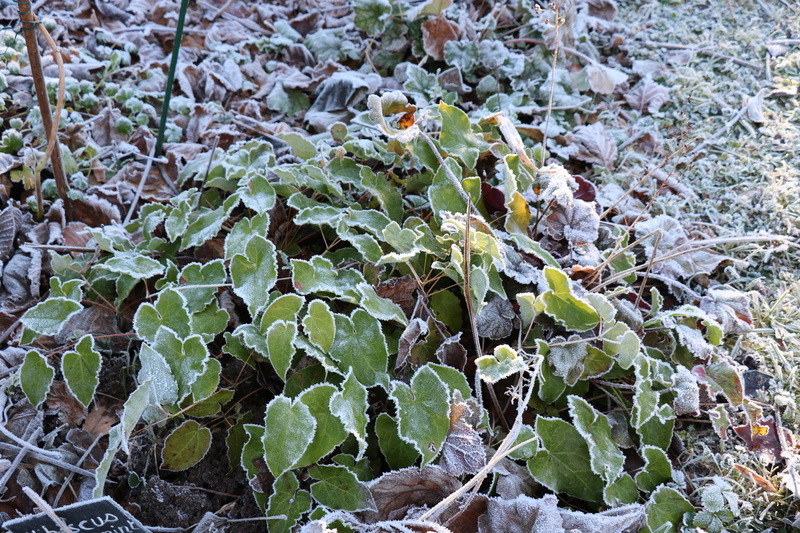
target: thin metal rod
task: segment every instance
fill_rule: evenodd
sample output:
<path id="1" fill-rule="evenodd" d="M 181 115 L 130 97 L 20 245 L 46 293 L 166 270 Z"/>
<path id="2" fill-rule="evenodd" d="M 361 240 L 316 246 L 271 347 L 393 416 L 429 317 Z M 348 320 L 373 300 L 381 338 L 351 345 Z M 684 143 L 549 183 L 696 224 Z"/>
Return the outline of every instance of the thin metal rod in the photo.
<path id="1" fill-rule="evenodd" d="M 159 158 L 162 153 L 164 137 L 169 109 L 170 101 L 175 79 L 184 26 L 189 0 L 182 0 L 176 27 L 175 38 L 173 44 L 172 57 L 165 89 L 164 100 L 161 112 L 160 121 L 154 155 Z"/>

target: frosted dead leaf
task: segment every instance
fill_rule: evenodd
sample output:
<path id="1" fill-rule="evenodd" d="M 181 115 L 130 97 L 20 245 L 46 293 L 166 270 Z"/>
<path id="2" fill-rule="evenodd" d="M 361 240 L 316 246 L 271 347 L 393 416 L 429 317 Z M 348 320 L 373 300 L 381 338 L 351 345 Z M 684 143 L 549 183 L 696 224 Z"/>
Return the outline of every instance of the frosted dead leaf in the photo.
<path id="1" fill-rule="evenodd" d="M 549 495 L 536 499 L 522 495 L 512 500 L 506 500 L 495 498 L 489 500 L 486 514 L 479 519 L 479 533 L 514 533 L 522 531 L 529 531 L 539 533 L 565 533 L 575 531 L 586 533 L 633 533 L 639 531 L 645 524 L 645 507 L 640 504 L 625 505 L 599 513 L 592 514 L 558 508 L 556 495 Z"/>
<path id="2" fill-rule="evenodd" d="M 616 142 L 611 134 L 605 126 L 599 122 L 586 126 L 579 126 L 573 131 L 572 138 L 579 150 L 574 157 L 585 162 L 599 165 L 612 169 L 617 157 L 617 149 Z"/>
<path id="3" fill-rule="evenodd" d="M 486 455 L 481 437 L 474 428 L 480 422 L 481 412 L 476 400 L 472 398 L 464 400 L 460 391 L 456 390 L 451 401 L 450 412 L 450 428 L 443 447 L 440 465 L 446 472 L 457 477 L 466 474 L 474 474 L 486 465 Z"/>
<path id="4" fill-rule="evenodd" d="M 699 385 L 694 375 L 684 366 L 678 365 L 677 372 L 672 376 L 673 384 L 673 388 L 676 393 L 676 398 L 673 406 L 676 414 L 680 415 L 684 414 L 699 415 L 700 412 Z"/>
<path id="5" fill-rule="evenodd" d="M 748 100 L 745 115 L 752 123 L 761 124 L 766 122 L 763 112 L 763 104 L 764 92 L 760 91 L 756 95 Z"/>
<path id="6" fill-rule="evenodd" d="M 14 156 L 4 153 L 0 153 L 0 175 L 4 174 L 17 166 L 21 163 L 20 159 Z"/>
<path id="7" fill-rule="evenodd" d="M 428 466 L 421 469 L 413 467 L 387 473 L 367 484 L 378 511 L 367 511 L 360 513 L 367 522 L 373 523 L 381 520 L 401 518 L 405 516 L 406 511 L 412 507 L 433 506 L 446 497 L 461 487 L 461 483 L 455 478 L 437 466 Z"/>
<path id="8" fill-rule="evenodd" d="M 618 70 L 595 63 L 593 63 L 586 67 L 589 85 L 592 90 L 597 93 L 607 95 L 612 93 L 617 85 L 624 83 L 628 78 L 626 74 Z"/>
<path id="9" fill-rule="evenodd" d="M 661 235 L 661 239 L 656 250 L 656 234 L 645 240 L 645 252 L 648 257 L 654 257 L 661 260 L 653 263 L 652 268 L 653 272 L 681 279 L 700 274 L 710 274 L 726 257 L 703 250 L 693 250 L 688 235 L 680 222 L 671 216 L 665 215 L 659 215 L 649 220 L 638 222 L 634 227 L 637 238 L 641 238 L 650 233 L 659 230 Z"/>
<path id="10" fill-rule="evenodd" d="M 517 317 L 512 305 L 508 300 L 498 296 L 494 296 L 478 313 L 475 318 L 477 330 L 479 336 L 497 340 L 507 337 L 511 334 L 514 328 L 514 319 Z"/>
<path id="11" fill-rule="evenodd" d="M 14 242 L 17 234 L 21 226 L 22 220 L 22 213 L 16 206 L 8 206 L 0 212 L 0 262 L 4 262 L 10 255 L 14 248 Z"/>
<path id="12" fill-rule="evenodd" d="M 753 320 L 750 308 L 750 300 L 747 294 L 737 290 L 724 287 L 711 287 L 700 301 L 700 308 L 715 318 L 721 323 L 726 334 L 746 331 L 752 329 Z"/>
<path id="13" fill-rule="evenodd" d="M 581 245 L 597 241 L 600 221 L 594 202 L 587 202 L 582 200 L 574 199 L 571 205 L 567 207 L 558 205 L 553 207 L 547 217 L 547 230 L 551 237 L 557 240 L 564 238 L 569 242 L 575 245 Z"/>
<path id="14" fill-rule="evenodd" d="M 422 23 L 423 45 L 425 52 L 431 56 L 434 60 L 441 61 L 444 59 L 444 45 L 450 41 L 457 40 L 459 36 L 459 29 L 458 25 L 441 17 L 436 17 L 428 19 Z"/>
<path id="15" fill-rule="evenodd" d="M 410 362 L 412 348 L 419 342 L 420 338 L 428 333 L 428 327 L 426 322 L 418 318 L 413 318 L 408 324 L 398 340 L 398 348 L 397 359 L 395 367 L 398 369 Z"/>
<path id="16" fill-rule="evenodd" d="M 617 16 L 617 4 L 615 0 L 588 0 L 588 11 L 589 15 L 609 21 L 611 21 Z"/>
<path id="17" fill-rule="evenodd" d="M 658 112 L 661 107 L 669 98 L 669 89 L 653 81 L 650 76 L 646 76 L 635 86 L 625 94 L 625 99 L 631 107 L 641 112 L 647 111 L 652 114 Z"/>

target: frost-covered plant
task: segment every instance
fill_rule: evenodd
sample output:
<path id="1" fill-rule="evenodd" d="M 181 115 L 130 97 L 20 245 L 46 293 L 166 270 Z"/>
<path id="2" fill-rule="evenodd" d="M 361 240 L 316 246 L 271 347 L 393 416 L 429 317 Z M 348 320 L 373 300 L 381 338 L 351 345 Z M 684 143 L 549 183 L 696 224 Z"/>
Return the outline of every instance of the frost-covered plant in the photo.
<path id="1" fill-rule="evenodd" d="M 131 225 L 91 230 L 103 257 L 86 271 L 91 256 L 54 256 L 50 297 L 24 314 L 24 343 L 59 333 L 64 323 L 84 309 L 83 300 L 93 293 L 122 307 L 141 286 L 153 296 L 136 308 L 131 327 L 139 340 L 137 384 L 98 471 L 97 494 L 117 450 L 128 451 L 128 440 L 140 418 L 150 423 L 173 421 L 163 443 L 161 468 L 180 471 L 200 462 L 210 447 L 212 432 L 208 424 L 237 393 L 220 380 L 223 359 L 266 370 L 284 389 L 266 400 L 264 418 L 244 414 L 228 419 L 229 457 L 244 469 L 267 516 L 287 516 L 270 522 L 270 531 L 287 531 L 307 514 L 318 519 L 333 509 L 357 521 L 376 509 L 375 493 L 404 467 L 417 465 L 458 484 L 457 478 L 477 483 L 506 460 L 547 490 L 608 507 L 631 506 L 626 519 L 657 529 L 675 527 L 692 507 L 683 495 L 666 453 L 678 413 L 696 414 L 699 382 L 740 404 L 738 371 L 717 349 L 724 332 L 715 318 L 692 305 L 667 309 L 655 287 L 634 307 L 626 279 L 617 270 L 645 268 L 650 258 L 631 254 L 627 268 L 606 259 L 612 281 L 604 288 L 572 279 L 573 266 L 587 263 L 575 253 L 598 242 L 597 217 L 569 215 L 583 205 L 576 181 L 558 164 L 540 169 L 508 119 L 499 114 L 476 120 L 446 102 L 420 112 L 398 92 L 369 98 L 370 116 L 389 140 L 367 137 L 354 128 L 314 143 L 293 133 L 282 136 L 296 158 L 279 165 L 268 142 L 252 141 L 191 161 L 177 182 L 184 190 L 165 204 L 146 204 Z M 88 403 L 97 387 L 97 373 L 76 371 L 84 366 L 98 368 L 98 347 L 85 335 L 61 361 L 61 373 L 77 398 Z M 32 350 L 19 378 L 33 404 L 41 403 L 56 369 Z M 252 459 L 260 458 L 275 480 L 272 487 L 257 485 L 260 468 Z M 643 468 L 626 471 L 624 448 L 641 457 Z M 474 170 L 482 159 L 495 166 L 494 178 L 480 178 Z M 216 241 L 217 255 L 187 261 L 198 249 Z M 454 497 L 422 515 L 432 520 L 463 492 L 456 491 Z M 597 392 L 606 393 L 613 386 L 612 403 L 588 401 Z M 286 216 L 283 237 L 277 237 L 272 221 Z M 509 388 L 514 394 L 511 408 L 503 409 L 500 399 Z M 122 88 L 114 95 L 127 103 L 137 98 Z M 722 509 L 708 507 L 716 520 L 726 517 Z M 536 214 L 554 210 L 537 225 Z M 475 358 L 475 371 L 466 365 L 468 356 Z M 604 268 L 598 253 L 593 268 Z"/>

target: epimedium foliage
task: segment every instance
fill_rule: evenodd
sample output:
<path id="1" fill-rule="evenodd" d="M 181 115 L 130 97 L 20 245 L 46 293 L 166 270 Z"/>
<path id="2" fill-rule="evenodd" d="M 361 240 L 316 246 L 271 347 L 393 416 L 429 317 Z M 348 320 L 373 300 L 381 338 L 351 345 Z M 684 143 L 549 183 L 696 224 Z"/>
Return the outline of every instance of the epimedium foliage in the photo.
<path id="1" fill-rule="evenodd" d="M 656 287 L 644 294 L 631 284 L 636 274 L 660 259 L 628 248 L 629 227 L 601 229 L 594 203 L 579 199 L 576 179 L 560 165 L 538 166 L 542 148 L 528 149 L 506 116 L 492 113 L 476 118 L 445 102 L 418 110 L 399 92 L 369 98 L 369 116 L 381 133 L 373 135 L 342 126 L 311 140 L 290 133 L 281 139 L 294 155 L 278 164 L 270 141 L 252 140 L 196 159 L 183 170 L 180 184 L 185 190 L 166 204 L 146 204 L 131 225 L 91 230 L 101 255 L 54 256 L 49 298 L 25 313 L 23 343 L 58 333 L 67 319 L 84 309 L 84 299 L 103 298 L 122 307 L 133 292 L 147 290 L 131 321 L 138 341 L 136 382 L 97 475 L 99 495 L 110 465 L 139 422 L 182 421 L 163 439 L 162 468 L 186 470 L 204 458 L 212 439 L 211 423 L 237 392 L 220 381 L 223 358 L 235 358 L 267 374 L 278 390 L 264 401 L 263 411 L 226 417 L 228 456 L 245 470 L 258 502 L 268 516 L 286 516 L 268 522 L 269 531 L 289 531 L 297 522 L 336 511 L 340 520 L 375 521 L 380 514 L 379 489 L 413 465 L 450 480 L 455 488 L 475 474 L 501 476 L 493 467 L 505 456 L 541 486 L 592 509 L 622 506 L 652 531 L 673 531 L 691 506 L 665 452 L 672 438 L 676 414 L 699 414 L 700 383 L 737 406 L 743 402 L 741 375 L 718 348 L 724 337 L 720 321 L 694 305 L 669 306 Z M 71 392 L 85 405 L 97 389 L 100 358 L 91 336 L 85 336 L 63 357 L 61 371 Z M 34 405 L 41 403 L 56 372 L 34 348 L 19 372 L 22 389 Z M 628 457 L 638 457 L 643 466 L 634 472 L 624 467 Z M 511 406 L 503 408 L 509 388 L 513 393 Z"/>
<path id="2" fill-rule="evenodd" d="M 578 74 L 552 67 L 541 48 L 526 55 L 497 41 L 445 38 L 452 23 L 439 15 L 448 2 L 426 2 L 425 21 L 400 15 L 387 0 L 354 1 L 355 27 L 384 41 L 411 39 L 415 57 L 428 54 L 451 69 L 436 75 L 403 60 L 406 46 L 385 46 L 371 58 L 378 69 L 392 69 L 417 106 L 399 92 L 371 96 L 361 120 L 373 128 L 338 123 L 310 139 L 291 132 L 274 139 L 241 142 L 190 161 L 177 184 L 183 191 L 165 203 L 146 204 L 131 224 L 91 230 L 99 254 L 53 255 L 49 297 L 23 315 L 23 344 L 32 346 L 19 373 L 20 386 L 33 405 L 41 405 L 58 371 L 35 349 L 38 337 L 56 335 L 92 301 L 104 301 L 129 316 L 135 349 L 135 382 L 97 473 L 98 496 L 117 452 L 129 452 L 129 441 L 139 423 L 153 424 L 161 442 L 161 469 L 182 471 L 202 461 L 223 421 L 230 464 L 245 471 L 270 531 L 289 531 L 298 523 L 329 517 L 341 528 L 408 516 L 392 502 L 423 483 L 429 489 L 408 504 L 429 507 L 425 520 L 445 517 L 441 500 L 477 485 L 490 522 L 495 513 L 560 513 L 578 527 L 580 512 L 555 509 L 555 497 L 530 498 L 550 491 L 583 510 L 600 511 L 591 520 L 659 531 L 674 531 L 692 508 L 667 454 L 677 415 L 700 415 L 700 387 L 760 420 L 758 409 L 745 403 L 740 372 L 718 347 L 747 312 L 734 296 L 717 289 L 686 305 L 656 288 L 642 290 L 639 273 L 647 272 L 667 281 L 713 271 L 724 257 L 692 247 L 679 221 L 663 214 L 632 224 L 601 219 L 591 184 L 557 164 L 539 165 L 560 148 L 551 137 L 567 131 L 567 113 L 554 113 L 546 146 L 525 144 L 514 122 L 549 92 L 555 106 L 579 106 L 587 90 L 607 95 L 626 75 L 592 61 Z M 79 403 L 89 405 L 97 389 L 102 347 L 88 334 L 61 357 L 59 371 Z M 257 370 L 269 391 L 253 412 L 240 408 L 242 396 L 222 375 L 225 363 L 234 360 Z M 305 46 L 320 60 L 359 57 L 338 28 L 329 28 L 305 36 Z M 127 110 L 114 126 L 123 133 L 155 113 L 140 94 L 108 84 L 104 90 Z M 575 130 L 582 161 L 608 166 L 613 159 L 599 123 Z M 292 114 L 309 106 L 307 95 L 278 83 L 266 99 L 270 109 Z M 304 38 L 286 24 L 258 47 L 279 49 Z M 463 80 L 474 86 L 480 101 L 470 116 L 455 105 Z M 714 504 L 692 519 L 699 525 L 728 518 L 724 504 Z M 729 425 L 721 401 L 715 410 L 714 427 Z M 78 84 L 72 98 L 93 107 Z M 530 37 L 550 39 L 535 23 Z M 3 146 L 14 148 L 17 139 L 4 134 Z M 458 72 L 458 85 L 444 74 Z"/>

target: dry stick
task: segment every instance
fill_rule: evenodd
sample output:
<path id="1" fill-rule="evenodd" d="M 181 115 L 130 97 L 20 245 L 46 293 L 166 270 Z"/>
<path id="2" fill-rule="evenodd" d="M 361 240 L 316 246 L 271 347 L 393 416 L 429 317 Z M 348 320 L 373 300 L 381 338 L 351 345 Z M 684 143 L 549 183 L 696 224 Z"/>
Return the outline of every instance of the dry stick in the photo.
<path id="1" fill-rule="evenodd" d="M 786 241 L 788 237 L 774 235 L 760 236 L 747 236 L 728 238 L 710 239 L 699 241 L 691 241 L 677 247 L 669 254 L 653 259 L 651 263 L 658 263 L 679 257 L 683 255 L 711 248 L 719 244 L 752 243 L 757 242 Z M 612 276 L 608 279 L 589 290 L 595 292 L 626 277 L 630 274 L 648 267 L 645 265 L 639 265 L 634 267 L 621 271 Z M 685 247 L 694 244 L 700 244 L 699 246 L 683 249 Z"/>
<path id="2" fill-rule="evenodd" d="M 53 504 L 56 508 L 65 490 L 69 485 L 71 481 L 74 476 L 74 472 L 70 472 L 62 483 L 61 487 L 53 500 Z M 98 435 L 84 453 L 79 459 L 77 463 L 78 466 L 82 465 L 99 441 L 104 435 Z"/>
<path id="3" fill-rule="evenodd" d="M 17 453 L 15 458 L 0 480 L 0 488 L 5 488 L 8 482 L 27 454 L 30 449 L 35 446 L 32 444 L 42 435 L 43 431 L 41 428 L 37 428 L 27 440 L 29 443 L 22 447 Z"/>
<path id="4" fill-rule="evenodd" d="M 27 454 L 41 461 L 66 470 L 88 477 L 94 477 L 94 473 L 85 469 L 74 466 L 66 462 L 48 455 L 49 451 L 36 447 L 29 447 Z M 23 447 L 0 441 L 0 450 L 4 450 L 12 452 L 17 452 Z"/>
<path id="5" fill-rule="evenodd" d="M 638 308 L 640 302 L 642 297 L 643 292 L 646 286 L 648 277 L 650 273 L 656 253 L 661 243 L 663 233 L 661 229 L 656 230 L 657 233 L 654 245 L 653 246 L 653 252 L 647 264 L 643 279 L 640 286 L 634 305 L 634 309 Z"/>
<path id="6" fill-rule="evenodd" d="M 540 166 L 544 166 L 545 160 L 547 136 L 552 113 L 552 105 L 554 97 L 555 82 L 559 48 L 559 32 L 558 9 L 558 4 L 555 4 L 554 15 L 555 41 L 555 46 L 553 54 L 553 61 L 551 69 L 551 80 L 549 93 L 545 126 L 543 133 L 541 158 L 540 162 Z"/>
<path id="7" fill-rule="evenodd" d="M 71 203 L 67 194 L 67 184 L 61 158 L 60 147 L 57 137 L 58 116 L 54 125 L 52 118 L 36 36 L 36 28 L 40 25 L 33 12 L 29 0 L 17 0 L 19 13 L 30 66 L 40 112 L 46 135 L 52 146 L 47 148 L 50 152 L 53 171 L 59 194 L 64 201 L 67 218 L 71 219 Z M 35 182 L 38 213 L 39 218 L 43 216 L 43 202 L 40 178 Z M 59 65 L 60 79 L 63 74 L 63 64 L 55 46 L 45 29 L 40 27 L 51 45 L 56 61 Z M 59 93 L 63 99 L 62 89 L 63 85 L 60 80 Z"/>
<path id="8" fill-rule="evenodd" d="M 694 47 L 694 46 L 665 42 L 643 41 L 640 43 L 645 46 L 667 48 L 665 49 L 684 50 L 693 52 L 698 54 L 705 55 L 734 62 L 739 65 L 747 67 L 756 70 L 761 71 L 762 67 L 753 63 L 734 57 L 708 50 L 704 47 Z"/>
<path id="9" fill-rule="evenodd" d="M 512 447 L 522 426 L 523 413 L 531 398 L 535 387 L 536 380 L 541 368 L 542 358 L 537 356 L 533 369 L 530 382 L 524 398 L 518 405 L 517 416 L 511 430 L 502 442 L 495 453 L 485 466 L 466 483 L 419 517 L 419 520 L 434 519 L 465 493 L 481 483 L 484 479 L 500 461 L 515 450 L 538 438 L 538 436 Z"/>
<path id="10" fill-rule="evenodd" d="M 23 490 L 28 497 L 56 524 L 63 533 L 72 533 L 73 531 L 63 520 L 63 519 L 58 516 L 50 505 L 34 491 L 28 487 L 23 487 Z"/>
<path id="11" fill-rule="evenodd" d="M 760 89 L 752 99 L 745 103 L 739 111 L 727 122 L 713 134 L 708 138 L 689 152 L 689 156 L 696 153 L 722 135 L 726 132 L 744 116 L 747 111 L 751 100 L 759 98 L 767 89 Z"/>
<path id="12" fill-rule="evenodd" d="M 130 221 L 135 210 L 144 188 L 146 180 L 149 175 L 154 159 L 156 145 L 155 142 L 152 148 L 138 185 L 130 207 L 123 222 L 123 226 L 127 225 Z"/>

